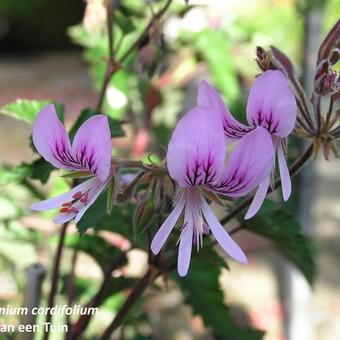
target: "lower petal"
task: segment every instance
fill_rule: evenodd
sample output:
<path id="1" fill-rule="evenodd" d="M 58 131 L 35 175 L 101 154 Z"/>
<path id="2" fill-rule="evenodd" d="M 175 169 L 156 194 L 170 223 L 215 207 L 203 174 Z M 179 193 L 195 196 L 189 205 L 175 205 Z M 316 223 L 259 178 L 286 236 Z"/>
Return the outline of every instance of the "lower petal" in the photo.
<path id="1" fill-rule="evenodd" d="M 291 194 L 292 187 L 291 186 L 291 181 L 289 171 L 281 143 L 279 143 L 277 147 L 279 168 L 280 172 L 283 196 L 284 201 L 288 200 Z"/>
<path id="2" fill-rule="evenodd" d="M 108 181 L 102 182 L 98 179 L 96 178 L 97 180 L 93 187 L 90 191 L 89 194 L 89 200 L 87 204 L 78 211 L 80 212 L 76 215 L 75 219 L 75 223 L 78 223 L 87 210 L 95 201 L 106 186 L 108 183 Z"/>
<path id="3" fill-rule="evenodd" d="M 184 198 L 185 197 L 181 196 L 176 204 L 174 209 L 173 210 L 161 226 L 154 237 L 152 242 L 151 245 L 151 250 L 153 254 L 157 255 L 169 236 L 171 232 L 179 218 L 184 208 L 185 202 Z"/>
<path id="4" fill-rule="evenodd" d="M 178 261 L 177 265 L 178 271 L 179 276 L 183 277 L 186 276 L 189 268 L 191 256 L 193 239 L 193 225 L 189 222 L 183 229 L 181 233 L 178 257 Z"/>
<path id="5" fill-rule="evenodd" d="M 72 212 L 70 213 L 61 213 L 56 216 L 53 220 L 54 223 L 58 224 L 62 224 L 67 222 L 73 219 L 77 214 L 76 212 Z"/>
<path id="6" fill-rule="evenodd" d="M 258 211 L 261 207 L 266 196 L 268 189 L 270 180 L 270 176 L 268 176 L 259 184 L 258 188 L 251 204 L 245 216 L 245 219 L 249 219 L 253 217 Z"/>
<path id="7" fill-rule="evenodd" d="M 58 208 L 64 203 L 70 201 L 72 201 L 73 197 L 73 195 L 77 193 L 78 192 L 82 192 L 86 191 L 93 186 L 94 182 L 97 180 L 94 176 L 93 178 L 89 179 L 75 187 L 68 192 L 66 193 L 50 199 L 39 202 L 30 206 L 30 210 L 41 211 L 48 210 Z"/>
<path id="8" fill-rule="evenodd" d="M 201 202 L 202 206 L 202 211 L 205 218 L 215 238 L 224 251 L 233 258 L 237 261 L 246 264 L 248 263 L 246 256 L 240 247 L 236 243 L 229 235 L 222 226 L 213 213 L 209 207 L 206 201 L 202 198 Z"/>

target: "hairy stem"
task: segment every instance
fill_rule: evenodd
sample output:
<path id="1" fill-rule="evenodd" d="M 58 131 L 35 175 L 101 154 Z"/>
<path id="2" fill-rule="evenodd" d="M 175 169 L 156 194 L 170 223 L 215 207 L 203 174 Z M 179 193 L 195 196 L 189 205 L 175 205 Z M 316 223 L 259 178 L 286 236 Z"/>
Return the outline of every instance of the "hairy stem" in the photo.
<path id="1" fill-rule="evenodd" d="M 293 165 L 289 168 L 289 172 L 291 176 L 293 176 L 302 168 L 312 155 L 313 153 L 313 145 L 311 144 L 306 150 L 301 157 L 296 160 Z M 222 225 L 228 222 L 233 218 L 235 217 L 246 208 L 250 205 L 254 197 L 250 197 L 244 201 L 233 209 L 230 213 L 220 220 L 220 222 Z M 268 194 L 269 193 L 275 190 L 281 186 L 281 180 L 279 179 L 274 183 L 273 187 L 268 190 Z"/>
<path id="2" fill-rule="evenodd" d="M 50 323 L 52 318 L 52 316 L 50 312 L 51 309 L 54 305 L 55 297 L 58 289 L 58 285 L 60 265 L 63 247 L 66 233 L 69 222 L 65 222 L 62 226 L 60 233 L 58 245 L 57 250 L 54 261 L 53 267 L 52 280 L 51 287 L 48 300 L 48 310 L 45 323 Z M 43 339 L 43 340 L 47 340 L 49 337 L 49 330 L 47 329 L 44 334 Z"/>

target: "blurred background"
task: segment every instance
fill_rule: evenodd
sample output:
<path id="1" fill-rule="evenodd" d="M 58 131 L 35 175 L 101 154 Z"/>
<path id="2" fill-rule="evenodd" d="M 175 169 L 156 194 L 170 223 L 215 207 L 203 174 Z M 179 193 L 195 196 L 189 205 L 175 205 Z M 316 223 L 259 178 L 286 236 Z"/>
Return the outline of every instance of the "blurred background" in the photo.
<path id="1" fill-rule="evenodd" d="M 311 87 L 317 50 L 321 40 L 340 16 L 340 2 L 336 0 L 239 0 L 189 1 L 188 5 L 179 0 L 174 2 L 160 25 L 140 47 L 128 70 L 120 71 L 111 82 L 105 97 L 105 110 L 111 117 L 132 122 L 124 126 L 127 136 L 114 139 L 115 153 L 137 159 L 145 159 L 150 151 L 162 157 L 161 146 L 166 146 L 177 117 L 194 104 L 198 80 L 208 78 L 223 95 L 231 111 L 244 119 L 246 99 L 255 75 L 259 72 L 255 60 L 255 47 L 275 45 L 289 55 L 307 90 Z M 290 200 L 291 210 L 298 208 L 300 221 L 315 241 L 318 271 L 314 287 L 310 289 L 304 279 L 274 249 L 268 241 L 243 231 L 234 236 L 250 258 L 250 265 L 246 267 L 230 262 L 231 271 L 225 270 L 219 279 L 227 302 L 233 306 L 232 312 L 240 321 L 266 331 L 265 340 L 338 340 L 340 336 L 340 162 L 334 159 L 328 162 L 321 158 L 302 172 L 294 187 L 294 197 Z M 106 42 L 102 35 L 104 16 L 100 8 L 85 11 L 87 3 L 80 0 L 28 0 L 0 0 L 0 106 L 13 102 L 18 98 L 46 100 L 52 99 L 65 105 L 65 123 L 69 128 L 83 108 L 95 106 L 105 68 Z M 52 196 L 64 192 L 67 187 L 65 179 L 53 174 L 44 187 L 37 181 L 16 182 L 8 179 L 9 169 L 35 158 L 28 142 L 31 126 L 25 122 L 0 114 L 0 305 L 21 305 L 26 279 L 25 269 L 33 263 L 40 262 L 49 269 L 56 245 L 59 226 L 52 224 L 53 213 L 31 214 L 26 207 L 40 197 Z M 209 331 L 205 329 L 200 318 L 191 316 L 189 308 L 181 306 L 182 296 L 175 286 L 162 295 L 149 294 L 143 307 L 151 322 L 152 332 L 157 339 L 210 339 Z M 123 45 L 134 37 L 133 27 L 142 28 L 146 21 L 138 18 L 138 13 L 150 12 L 157 1 L 138 1 L 121 2 L 127 9 L 135 11 L 136 15 L 130 23 L 129 13 L 117 19 L 122 30 L 115 35 L 116 43 Z M 76 274 L 79 279 L 79 301 L 86 301 L 101 275 L 99 267 L 90 256 L 81 252 L 77 261 Z M 143 272 L 146 264 L 146 254 L 140 251 L 133 251 L 124 270 L 134 276 Z M 89 330 L 89 337 L 111 319 L 112 309 L 119 305 L 121 297 L 116 296 L 100 314 Z M 66 250 L 61 272 L 66 275 L 70 270 L 72 253 L 70 248 Z M 124 240 L 116 237 L 111 241 L 125 248 Z M 43 293 L 49 290 L 49 276 L 43 287 Z M 299 154 L 299 147 L 292 145 L 293 156 Z M 62 292 L 58 298 L 61 304 L 65 297 Z M 0 323 L 10 322 L 1 315 Z M 11 322 L 19 322 L 13 315 Z M 75 233 L 75 226 L 68 233 Z"/>

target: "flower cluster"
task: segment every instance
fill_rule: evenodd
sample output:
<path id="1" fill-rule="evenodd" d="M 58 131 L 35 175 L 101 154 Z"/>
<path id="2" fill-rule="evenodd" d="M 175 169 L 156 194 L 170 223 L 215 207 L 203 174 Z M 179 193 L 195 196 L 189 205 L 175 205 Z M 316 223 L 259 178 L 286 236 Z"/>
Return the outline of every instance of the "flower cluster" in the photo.
<path id="1" fill-rule="evenodd" d="M 283 198 L 287 201 L 291 192 L 290 176 L 284 155 L 285 147 L 285 139 L 295 126 L 297 108 L 294 95 L 289 89 L 287 80 L 281 71 L 269 71 L 265 72 L 256 79 L 248 99 L 247 110 L 248 126 L 238 122 L 231 114 L 216 90 L 205 81 L 201 81 L 198 92 L 197 105 L 179 120 L 170 140 L 167 153 L 167 166 L 170 177 L 177 182 L 179 188 L 174 204 L 174 208 L 159 229 L 152 242 L 151 249 L 154 254 L 158 254 L 178 221 L 183 217 L 179 242 L 178 265 L 178 272 L 181 277 L 188 273 L 193 243 L 199 249 L 203 242 L 203 235 L 211 232 L 224 251 L 239 262 L 246 263 L 247 259 L 240 247 L 230 237 L 211 210 L 205 198 L 218 195 L 236 198 L 246 195 L 257 187 L 253 202 L 244 218 L 251 218 L 260 208 L 266 195 L 275 167 L 275 153 L 277 157 L 283 190 Z M 107 117 L 100 115 L 93 116 L 82 124 L 71 143 L 64 127 L 58 119 L 53 106 L 47 106 L 39 114 L 33 126 L 33 142 L 38 152 L 55 167 L 83 173 L 92 177 L 60 196 L 34 204 L 31 208 L 37 210 L 60 208 L 60 213 L 55 219 L 55 223 L 64 223 L 74 218 L 77 223 L 88 208 L 112 179 L 115 173 L 115 166 L 111 160 L 112 150 L 110 130 Z M 229 155 L 227 152 L 227 144 L 235 144 Z"/>
<path id="2" fill-rule="evenodd" d="M 245 217 L 250 218 L 260 209 L 267 192 L 271 175 L 275 168 L 275 149 L 277 153 L 283 191 L 283 196 L 286 201 L 291 193 L 290 176 L 284 156 L 284 139 L 294 128 L 297 108 L 294 96 L 288 86 L 288 81 L 280 71 L 267 71 L 257 78 L 251 90 L 247 105 L 247 116 L 249 125 L 242 124 L 233 117 L 219 95 L 205 80 L 199 86 L 197 106 L 184 115 L 175 128 L 168 148 L 167 163 L 170 176 L 177 182 L 180 188 L 174 209 L 157 232 L 150 247 L 154 255 L 159 252 L 183 212 L 184 218 L 179 243 L 178 270 L 179 276 L 185 276 L 188 271 L 193 243 L 200 247 L 203 234 L 208 234 L 210 230 L 223 250 L 236 260 L 243 263 L 247 262 L 246 256 L 237 244 L 230 237 L 211 210 L 202 193 L 207 191 L 235 198 L 243 196 L 258 187 L 253 201 Z M 237 143 L 226 164 L 226 143 Z"/>

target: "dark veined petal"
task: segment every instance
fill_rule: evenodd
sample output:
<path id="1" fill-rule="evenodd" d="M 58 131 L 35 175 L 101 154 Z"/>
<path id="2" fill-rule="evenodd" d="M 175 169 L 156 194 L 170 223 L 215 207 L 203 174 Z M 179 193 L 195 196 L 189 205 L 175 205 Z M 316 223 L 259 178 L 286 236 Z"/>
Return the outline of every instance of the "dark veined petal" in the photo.
<path id="1" fill-rule="evenodd" d="M 97 175 L 100 180 L 104 180 L 109 175 L 111 164 L 112 149 L 111 136 L 109 127 L 107 117 L 100 115 L 93 116 L 81 125 L 76 135 L 72 147 L 70 144 L 69 138 L 65 129 L 57 116 L 53 105 L 48 105 L 39 113 L 33 125 L 33 142 L 38 152 L 49 162 L 57 168 L 80 171 L 89 171 Z"/>
<path id="2" fill-rule="evenodd" d="M 33 142 L 37 150 L 41 156 L 55 167 L 65 169 L 75 169 L 70 163 L 67 156 L 72 154 L 69 138 L 63 125 L 58 118 L 53 105 L 49 105 L 41 110 L 32 126 L 32 132 Z"/>
<path id="3" fill-rule="evenodd" d="M 210 188 L 213 190 L 224 195 L 232 197 L 239 197 L 248 193 L 260 184 L 265 178 L 269 176 L 274 165 L 274 147 L 271 136 L 267 130 L 261 127 L 257 127 L 256 129 L 248 133 L 240 140 L 230 156 L 224 175 L 222 176 L 219 184 Z"/>
<path id="4" fill-rule="evenodd" d="M 86 169 L 97 175 L 100 180 L 104 181 L 109 174 L 111 165 L 112 147 L 111 135 L 107 117 L 103 115 L 95 115 L 87 120 L 81 125 L 74 138 L 73 145 L 72 145 L 76 160 Z"/>
<path id="5" fill-rule="evenodd" d="M 286 137 L 294 129 L 297 113 L 297 107 L 296 100 L 293 93 L 289 87 L 288 81 L 281 71 L 274 71 L 270 70 L 265 72 L 255 80 L 249 95 L 247 105 L 247 118 L 250 125 L 258 126 L 262 126 L 268 130 L 271 134 L 281 137 Z"/>
<path id="6" fill-rule="evenodd" d="M 225 104 L 222 98 L 216 90 L 206 81 L 202 80 L 199 85 L 197 100 L 199 106 L 207 107 L 211 107 L 220 113 L 223 123 L 224 132 L 226 140 L 232 142 L 241 138 L 246 133 L 252 130 L 252 127 L 247 126 L 239 122 L 234 118 Z"/>
<path id="7" fill-rule="evenodd" d="M 169 143 L 167 155 L 167 163 L 169 172 L 171 177 L 178 182 L 180 186 L 184 187 L 197 186 L 212 183 L 218 180 L 223 170 L 226 149 L 222 123 L 218 114 L 213 108 L 195 107 L 183 116 L 179 121 L 176 126 Z"/>

